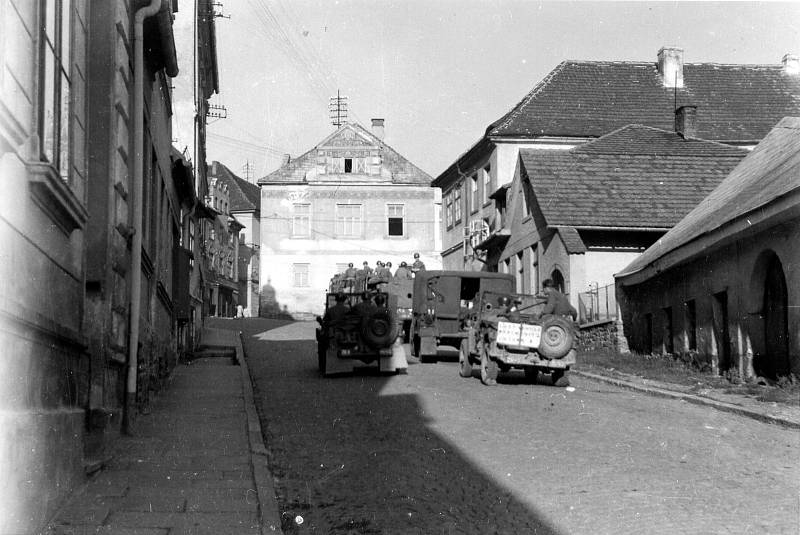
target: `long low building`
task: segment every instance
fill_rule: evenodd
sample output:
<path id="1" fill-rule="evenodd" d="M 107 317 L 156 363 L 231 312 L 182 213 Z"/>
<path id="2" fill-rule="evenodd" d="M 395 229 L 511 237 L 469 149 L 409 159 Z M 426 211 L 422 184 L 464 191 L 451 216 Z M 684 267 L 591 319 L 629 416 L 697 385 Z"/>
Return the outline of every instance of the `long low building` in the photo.
<path id="1" fill-rule="evenodd" d="M 746 379 L 756 375 L 771 378 L 800 373 L 800 213 L 800 118 L 788 117 L 783 119 L 713 192 L 671 230 L 616 276 L 617 293 L 630 349 L 644 353 L 688 354 L 711 365 L 718 373 L 739 372 Z"/>

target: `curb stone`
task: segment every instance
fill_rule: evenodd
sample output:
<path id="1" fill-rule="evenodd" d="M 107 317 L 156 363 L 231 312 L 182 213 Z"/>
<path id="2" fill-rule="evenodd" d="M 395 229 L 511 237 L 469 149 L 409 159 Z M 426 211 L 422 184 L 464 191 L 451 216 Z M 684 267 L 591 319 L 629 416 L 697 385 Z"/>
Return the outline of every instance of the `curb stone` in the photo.
<path id="1" fill-rule="evenodd" d="M 592 380 L 608 383 L 619 387 L 656 396 L 680 400 L 699 405 L 708 406 L 718 410 L 732 413 L 769 423 L 781 425 L 786 427 L 800 429 L 800 422 L 779 416 L 729 403 L 688 393 L 679 392 L 658 386 L 644 385 L 633 382 L 592 373 L 571 369 L 570 373 Z"/>
<path id="2" fill-rule="evenodd" d="M 236 360 L 240 367 L 242 374 L 245 408 L 247 416 L 248 437 L 250 448 L 251 464 L 258 497 L 260 522 L 262 535 L 278 534 L 283 535 L 281 527 L 280 516 L 274 489 L 273 480 L 268 468 L 267 451 L 263 438 L 261 427 L 254 400 L 254 396 L 251 376 L 245 359 L 241 337 L 242 333 L 238 331 L 235 337 Z"/>

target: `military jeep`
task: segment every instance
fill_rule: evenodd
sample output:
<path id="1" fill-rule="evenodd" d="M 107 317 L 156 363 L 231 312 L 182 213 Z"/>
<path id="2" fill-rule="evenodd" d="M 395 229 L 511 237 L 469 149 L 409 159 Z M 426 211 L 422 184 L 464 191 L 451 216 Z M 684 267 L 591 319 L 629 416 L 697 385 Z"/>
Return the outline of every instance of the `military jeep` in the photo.
<path id="1" fill-rule="evenodd" d="M 383 307 L 374 306 L 366 310 L 357 310 L 361 294 L 326 293 L 326 318 L 328 310 L 335 306 L 337 295 L 343 296 L 348 310 L 342 317 L 325 321 L 322 317 L 317 317 L 317 321 L 320 325 L 316 331 L 319 371 L 325 376 L 353 372 L 355 368 L 378 363 L 380 372 L 396 372 L 408 368 L 404 350 L 398 337 L 401 333 L 401 323 L 395 311 L 397 307 L 396 297 L 382 292 L 371 292 L 372 300 L 379 294 L 387 305 Z"/>
<path id="2" fill-rule="evenodd" d="M 576 363 L 575 333 L 572 321 L 563 317 L 541 314 L 547 298 L 531 295 L 487 291 L 480 294 L 464 324 L 466 335 L 462 340 L 459 350 L 459 376 L 472 378 L 473 364 L 479 365 L 481 380 L 485 385 L 495 385 L 499 371 L 507 371 L 513 368 L 523 369 L 530 382 L 537 382 L 540 372 L 550 373 L 553 386 L 567 386 L 569 382 L 567 374 L 570 367 Z"/>

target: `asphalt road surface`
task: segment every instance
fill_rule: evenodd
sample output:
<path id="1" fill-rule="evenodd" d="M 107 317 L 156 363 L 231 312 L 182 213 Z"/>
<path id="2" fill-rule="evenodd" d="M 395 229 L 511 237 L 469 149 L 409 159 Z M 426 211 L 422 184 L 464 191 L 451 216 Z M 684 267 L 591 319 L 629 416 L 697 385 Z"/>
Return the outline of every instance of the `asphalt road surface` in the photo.
<path id="1" fill-rule="evenodd" d="M 521 373 L 503 376 L 496 387 L 482 386 L 475 371 L 472 380 L 458 377 L 456 361 L 410 365 L 406 374 L 385 376 L 375 372 L 325 379 L 317 373 L 314 341 L 306 339 L 314 329 L 301 323 L 263 332 L 264 323 L 253 321 L 245 327 L 245 348 L 255 387 L 285 533 L 389 534 L 716 533 L 800 533 L 800 432 L 673 400 L 660 399 L 573 377 L 573 390 L 526 383 Z"/>

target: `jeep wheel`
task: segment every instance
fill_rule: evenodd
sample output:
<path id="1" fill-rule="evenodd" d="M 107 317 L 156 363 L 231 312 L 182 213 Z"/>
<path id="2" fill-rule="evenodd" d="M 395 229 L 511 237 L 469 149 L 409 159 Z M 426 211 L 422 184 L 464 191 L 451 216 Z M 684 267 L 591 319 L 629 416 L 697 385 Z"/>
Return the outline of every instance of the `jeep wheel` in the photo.
<path id="1" fill-rule="evenodd" d="M 537 384 L 539 377 L 539 372 L 538 368 L 532 367 L 526 367 L 524 370 L 525 376 L 527 380 L 530 384 Z"/>
<path id="2" fill-rule="evenodd" d="M 465 338 L 461 343 L 459 351 L 459 376 L 466 378 L 472 378 L 472 371 L 473 367 L 469 359 L 468 342 Z"/>
<path id="3" fill-rule="evenodd" d="M 496 380 L 498 375 L 498 366 L 496 362 L 491 359 L 486 348 L 483 348 L 481 352 L 481 379 L 482 383 L 488 386 L 493 386 L 497 384 Z"/>
<path id="4" fill-rule="evenodd" d="M 574 342 L 574 336 L 572 324 L 566 319 L 561 317 L 551 316 L 544 320 L 542 324 L 542 333 L 538 351 L 542 356 L 551 359 L 560 359 L 567 355 L 572 347 Z"/>
<path id="5" fill-rule="evenodd" d="M 569 386 L 569 379 L 568 375 L 567 370 L 560 369 L 556 369 L 551 372 L 551 378 L 553 386 L 560 387 L 564 387 Z"/>

